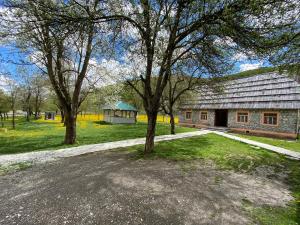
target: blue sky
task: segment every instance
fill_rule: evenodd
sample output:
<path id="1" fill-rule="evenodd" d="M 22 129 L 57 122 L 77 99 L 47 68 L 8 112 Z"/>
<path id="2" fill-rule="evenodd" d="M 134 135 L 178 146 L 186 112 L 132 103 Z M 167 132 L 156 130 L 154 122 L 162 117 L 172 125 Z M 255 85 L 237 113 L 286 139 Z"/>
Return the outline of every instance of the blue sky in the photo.
<path id="1" fill-rule="evenodd" d="M 25 56 L 27 55 L 19 53 L 18 50 L 10 48 L 6 46 L 6 47 L 0 44 L 0 86 L 1 84 L 1 77 L 2 75 L 7 73 L 11 74 L 11 78 L 17 80 L 19 79 L 19 74 L 18 69 L 19 71 L 20 67 L 25 68 L 30 71 L 33 71 L 38 69 L 34 66 L 23 66 L 17 65 L 11 62 L 19 62 L 23 59 L 27 57 Z M 242 56 L 243 57 L 237 57 L 238 61 L 235 64 L 233 70 L 228 73 L 235 73 L 248 70 L 257 68 L 262 67 L 273 66 L 266 60 L 249 60 Z M 1 8 L 3 4 L 3 0 L 0 0 L 0 6 Z"/>
<path id="2" fill-rule="evenodd" d="M 0 46 L 0 76 L 4 74 L 6 75 L 9 74 L 9 78 L 12 79 L 16 80 L 20 79 L 19 74 L 19 70 L 22 69 L 35 69 L 35 66 L 28 66 L 24 65 L 24 66 L 16 64 L 18 63 L 26 57 L 25 55 L 16 51 L 6 47 Z"/>
<path id="3" fill-rule="evenodd" d="M 267 60 L 262 61 L 258 60 L 244 60 L 242 61 L 236 62 L 234 67 L 234 71 L 232 72 L 239 72 L 253 69 L 261 67 L 269 67 L 273 65 Z"/>
<path id="4" fill-rule="evenodd" d="M 0 46 L 0 86 L 2 85 L 3 87 L 3 81 L 1 85 L 1 76 L 6 73 L 10 74 L 10 79 L 13 79 L 21 83 L 21 79 L 19 71 L 20 69 L 24 69 L 30 71 L 28 72 L 32 73 L 40 71 L 34 66 L 26 65 L 19 65 L 12 62 L 19 62 L 26 58 L 26 55 L 19 52 L 15 49 L 6 46 Z M 271 66 L 271 64 L 266 60 L 262 61 L 258 60 L 251 60 L 247 59 L 243 56 L 240 56 L 235 64 L 233 70 L 228 73 L 235 73 L 252 69 L 263 67 Z"/>

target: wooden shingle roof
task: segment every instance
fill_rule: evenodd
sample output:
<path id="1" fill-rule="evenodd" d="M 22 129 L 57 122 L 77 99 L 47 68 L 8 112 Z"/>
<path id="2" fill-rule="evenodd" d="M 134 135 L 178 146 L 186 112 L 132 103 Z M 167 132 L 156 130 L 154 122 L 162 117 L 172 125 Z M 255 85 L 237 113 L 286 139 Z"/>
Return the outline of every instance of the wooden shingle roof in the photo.
<path id="1" fill-rule="evenodd" d="M 207 87 L 203 87 L 197 91 L 199 91 L 198 95 L 193 99 L 186 100 L 181 106 L 182 109 L 300 109 L 300 84 L 294 79 L 283 74 L 276 72 L 267 73 L 256 75 L 250 77 L 227 81 L 224 82 L 221 87 L 222 91 L 216 91 Z"/>

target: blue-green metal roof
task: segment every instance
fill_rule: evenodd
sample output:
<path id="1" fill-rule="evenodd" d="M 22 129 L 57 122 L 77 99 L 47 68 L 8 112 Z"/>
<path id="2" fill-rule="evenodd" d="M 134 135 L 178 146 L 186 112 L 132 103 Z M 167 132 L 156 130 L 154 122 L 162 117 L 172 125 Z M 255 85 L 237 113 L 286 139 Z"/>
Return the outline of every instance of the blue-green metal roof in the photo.
<path id="1" fill-rule="evenodd" d="M 104 109 L 118 110 L 129 111 L 138 111 L 135 107 L 129 104 L 122 101 L 119 101 L 117 102 L 111 106 L 106 106 L 102 108 Z"/>

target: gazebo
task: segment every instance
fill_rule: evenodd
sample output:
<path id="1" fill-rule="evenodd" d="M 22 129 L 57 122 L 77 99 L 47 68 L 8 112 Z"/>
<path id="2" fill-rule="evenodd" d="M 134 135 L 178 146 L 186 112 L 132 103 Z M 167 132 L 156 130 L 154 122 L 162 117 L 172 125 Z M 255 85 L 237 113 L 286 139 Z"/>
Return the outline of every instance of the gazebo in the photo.
<path id="1" fill-rule="evenodd" d="M 114 104 L 109 106 L 105 106 L 103 107 L 104 115 L 104 121 L 111 123 L 118 124 L 132 124 L 136 123 L 137 109 L 133 106 L 122 101 L 119 101 Z"/>

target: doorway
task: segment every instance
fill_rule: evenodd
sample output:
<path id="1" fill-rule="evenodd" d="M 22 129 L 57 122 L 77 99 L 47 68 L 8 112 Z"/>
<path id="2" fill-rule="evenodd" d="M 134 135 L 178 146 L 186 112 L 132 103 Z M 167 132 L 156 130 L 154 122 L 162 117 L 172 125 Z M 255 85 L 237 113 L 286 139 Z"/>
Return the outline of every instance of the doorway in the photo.
<path id="1" fill-rule="evenodd" d="M 228 117 L 228 110 L 226 109 L 219 109 L 215 110 L 215 126 L 222 127 L 227 127 Z"/>

